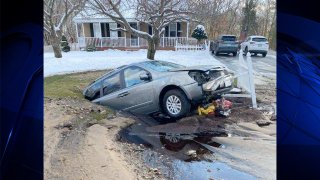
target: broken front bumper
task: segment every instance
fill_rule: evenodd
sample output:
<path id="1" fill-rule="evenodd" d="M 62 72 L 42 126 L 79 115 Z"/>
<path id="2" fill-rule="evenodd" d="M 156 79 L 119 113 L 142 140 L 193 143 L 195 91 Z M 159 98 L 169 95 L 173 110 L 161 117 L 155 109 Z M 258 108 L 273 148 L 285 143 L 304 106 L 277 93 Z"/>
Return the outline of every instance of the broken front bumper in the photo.
<path id="1" fill-rule="evenodd" d="M 233 79 L 234 79 L 232 75 L 231 74 L 227 74 L 219 77 L 213 80 L 211 80 L 204 84 L 202 86 L 203 91 L 208 94 L 214 95 L 219 94 L 230 91 L 233 87 Z"/>

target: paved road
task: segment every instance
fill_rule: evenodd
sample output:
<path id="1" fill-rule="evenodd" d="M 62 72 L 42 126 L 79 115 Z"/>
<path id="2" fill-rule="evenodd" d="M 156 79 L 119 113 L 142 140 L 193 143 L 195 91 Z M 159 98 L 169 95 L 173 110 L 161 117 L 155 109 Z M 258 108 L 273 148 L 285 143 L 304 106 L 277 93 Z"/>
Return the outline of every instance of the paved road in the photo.
<path id="1" fill-rule="evenodd" d="M 268 55 L 265 57 L 260 56 L 262 55 L 254 56 L 253 55 L 252 60 L 254 72 L 257 75 L 261 75 L 270 78 L 275 79 L 276 77 L 276 55 L 274 54 L 272 55 Z M 218 60 L 222 63 L 224 64 L 230 69 L 234 71 L 237 71 L 238 67 L 238 64 L 239 56 L 238 54 L 235 58 L 231 55 L 222 54 L 218 56 L 213 55 L 214 58 Z M 244 56 L 245 61 L 246 60 L 246 56 Z"/>

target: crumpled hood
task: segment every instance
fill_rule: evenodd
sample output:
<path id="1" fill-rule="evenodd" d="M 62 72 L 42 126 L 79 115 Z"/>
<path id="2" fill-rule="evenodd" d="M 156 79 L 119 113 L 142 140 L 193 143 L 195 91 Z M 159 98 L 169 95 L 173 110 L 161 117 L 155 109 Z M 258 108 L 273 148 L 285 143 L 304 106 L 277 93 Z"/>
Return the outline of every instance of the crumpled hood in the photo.
<path id="1" fill-rule="evenodd" d="M 190 66 L 182 68 L 179 68 L 168 70 L 172 72 L 181 71 L 188 71 L 195 70 L 202 71 L 217 70 L 222 70 L 226 69 L 225 67 L 217 65 L 201 65 L 197 66 Z"/>

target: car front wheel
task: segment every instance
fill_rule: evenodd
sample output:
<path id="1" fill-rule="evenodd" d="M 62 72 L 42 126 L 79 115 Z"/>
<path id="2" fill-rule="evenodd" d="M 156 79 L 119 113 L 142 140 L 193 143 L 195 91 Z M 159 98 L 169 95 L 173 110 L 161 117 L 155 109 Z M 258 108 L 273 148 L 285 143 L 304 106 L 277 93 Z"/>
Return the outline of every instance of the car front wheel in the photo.
<path id="1" fill-rule="evenodd" d="M 185 94 L 185 93 L 180 90 L 176 89 L 172 89 L 174 90 L 169 90 L 164 96 L 162 104 L 163 104 L 163 109 L 166 114 L 172 118 L 179 118 L 187 115 L 187 113 L 189 113 L 191 105 L 188 99 Z"/>

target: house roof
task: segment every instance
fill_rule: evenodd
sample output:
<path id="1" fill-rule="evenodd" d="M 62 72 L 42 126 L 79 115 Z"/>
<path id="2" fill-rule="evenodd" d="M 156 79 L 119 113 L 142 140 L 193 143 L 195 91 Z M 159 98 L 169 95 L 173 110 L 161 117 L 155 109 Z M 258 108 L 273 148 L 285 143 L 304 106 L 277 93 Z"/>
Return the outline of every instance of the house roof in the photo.
<path id="1" fill-rule="evenodd" d="M 73 21 L 77 23 L 86 22 L 114 22 L 111 18 L 103 14 L 101 14 L 92 8 L 92 6 L 88 5 L 86 5 L 84 9 L 73 18 Z M 136 10 L 133 8 L 129 8 L 128 6 L 124 5 L 122 7 L 121 5 L 120 11 L 125 18 L 129 21 L 132 22 L 136 22 Z"/>

